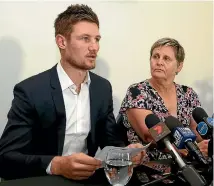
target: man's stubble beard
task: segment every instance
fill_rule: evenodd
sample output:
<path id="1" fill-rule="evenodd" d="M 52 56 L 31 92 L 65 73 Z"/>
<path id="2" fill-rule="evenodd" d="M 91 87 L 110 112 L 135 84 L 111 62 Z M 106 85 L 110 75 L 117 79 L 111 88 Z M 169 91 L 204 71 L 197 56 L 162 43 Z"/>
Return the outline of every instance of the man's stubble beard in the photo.
<path id="1" fill-rule="evenodd" d="M 96 66 L 96 59 L 93 63 L 93 66 L 89 66 L 85 65 L 85 63 L 84 62 L 80 64 L 74 60 L 67 60 L 70 65 L 71 66 L 77 69 L 84 70 L 93 70 Z"/>

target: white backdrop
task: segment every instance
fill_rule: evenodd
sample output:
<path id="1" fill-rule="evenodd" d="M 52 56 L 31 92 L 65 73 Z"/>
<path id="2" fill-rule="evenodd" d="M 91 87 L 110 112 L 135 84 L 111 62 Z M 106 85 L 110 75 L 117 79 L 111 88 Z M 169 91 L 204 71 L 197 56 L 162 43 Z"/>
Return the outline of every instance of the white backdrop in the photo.
<path id="1" fill-rule="evenodd" d="M 186 52 L 186 57 L 183 70 L 177 77 L 176 82 L 193 87 L 199 95 L 201 101 L 206 111 L 211 115 L 213 112 L 213 17 L 213 9 L 212 2 L 198 2 L 159 1 L 155 2 L 151 1 L 103 1 L 78 1 L 78 3 L 84 3 L 90 5 L 97 14 L 100 20 L 100 30 L 102 37 L 100 45 L 101 45 L 96 69 L 94 71 L 98 74 L 108 79 L 112 83 L 113 89 L 115 111 L 113 112 L 117 115 L 121 102 L 129 85 L 133 83 L 138 82 L 150 77 L 149 66 L 149 53 L 151 45 L 158 39 L 164 37 L 172 37 L 178 40 L 183 46 Z M 28 77 L 50 68 L 59 61 L 59 53 L 55 43 L 53 23 L 56 17 L 59 13 L 63 11 L 72 3 L 77 3 L 77 1 L 66 1 L 62 2 L 56 1 L 31 1 L 23 2 L 7 2 L 0 1 L 0 83 L 1 87 L 0 108 L 0 136 L 6 123 L 6 115 L 10 107 L 13 96 L 12 91 L 15 84 Z"/>

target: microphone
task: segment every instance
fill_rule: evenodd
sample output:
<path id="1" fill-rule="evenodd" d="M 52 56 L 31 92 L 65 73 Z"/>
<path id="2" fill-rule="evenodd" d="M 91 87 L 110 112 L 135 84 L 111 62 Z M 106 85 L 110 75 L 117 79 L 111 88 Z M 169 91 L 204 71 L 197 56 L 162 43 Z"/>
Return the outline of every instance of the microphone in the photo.
<path id="1" fill-rule="evenodd" d="M 193 118 L 196 122 L 198 124 L 196 130 L 197 128 L 197 131 L 201 136 L 203 139 L 211 139 L 213 135 L 213 118 L 209 117 L 208 116 L 206 112 L 205 112 L 203 108 L 199 107 L 198 107 L 194 109 L 192 113 Z"/>
<path id="2" fill-rule="evenodd" d="M 171 154 L 178 164 L 180 168 L 182 168 L 186 166 L 185 162 L 182 159 L 171 143 L 170 140 L 170 133 L 171 133 L 169 129 L 164 123 L 160 122 L 159 118 L 155 115 L 154 114 L 150 114 L 146 116 L 145 121 L 146 124 L 152 137 L 155 141 L 156 143 L 160 144 L 164 144 L 171 153 Z"/>
<path id="3" fill-rule="evenodd" d="M 194 143 L 196 139 L 196 135 L 188 128 L 183 126 L 178 119 L 172 116 L 168 116 L 165 121 L 166 125 L 172 133 L 173 134 L 174 142 L 174 143 L 178 149 L 182 149 L 186 148 L 189 152 L 191 156 L 192 156 L 198 161 L 204 165 L 208 166 L 207 165 L 209 164 L 206 159 L 203 155 L 198 146 Z"/>
<path id="4" fill-rule="evenodd" d="M 149 130 L 149 132 L 153 138 L 157 143 L 164 143 L 167 148 L 170 152 L 173 157 L 181 169 L 182 174 L 187 181 L 193 186 L 205 186 L 206 184 L 206 182 L 198 173 L 192 166 L 188 165 L 187 166 L 181 157 L 178 153 L 173 146 L 170 141 L 170 133 L 171 133 L 168 127 L 164 123 L 160 122 L 159 118 L 155 115 L 154 114 L 150 114 L 146 116 L 145 121 L 146 124 Z"/>
<path id="5" fill-rule="evenodd" d="M 213 137 L 211 137 L 210 141 L 208 143 L 208 156 L 212 158 L 213 160 Z"/>
<path id="6" fill-rule="evenodd" d="M 212 158 L 213 158 L 213 121 L 214 123 L 213 118 L 209 117 L 208 116 L 206 112 L 205 112 L 203 108 L 198 107 L 194 109 L 192 115 L 197 124 L 198 124 L 196 130 L 197 128 L 197 131 L 201 136 L 204 139 L 210 139 L 209 143 L 208 144 L 208 156 Z"/>
<path id="7" fill-rule="evenodd" d="M 155 141 L 156 142 L 158 142 L 171 133 L 167 126 L 164 123 L 160 122 L 159 118 L 155 115 L 154 114 L 150 114 L 146 116 L 145 121 L 146 124 L 149 129 L 149 131 L 152 137 Z"/>

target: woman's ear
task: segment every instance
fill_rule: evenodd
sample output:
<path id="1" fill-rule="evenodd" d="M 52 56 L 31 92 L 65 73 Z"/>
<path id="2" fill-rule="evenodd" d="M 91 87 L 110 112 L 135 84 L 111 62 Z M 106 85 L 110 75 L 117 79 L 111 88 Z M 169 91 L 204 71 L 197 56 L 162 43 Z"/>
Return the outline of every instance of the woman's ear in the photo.
<path id="1" fill-rule="evenodd" d="M 183 62 L 178 62 L 178 67 L 177 68 L 176 75 L 182 70 L 183 66 Z"/>
<path id="2" fill-rule="evenodd" d="M 55 39 L 57 46 L 61 49 L 65 49 L 66 47 L 66 43 L 67 45 L 66 40 L 66 39 L 63 35 L 59 34 L 57 35 L 56 35 Z"/>

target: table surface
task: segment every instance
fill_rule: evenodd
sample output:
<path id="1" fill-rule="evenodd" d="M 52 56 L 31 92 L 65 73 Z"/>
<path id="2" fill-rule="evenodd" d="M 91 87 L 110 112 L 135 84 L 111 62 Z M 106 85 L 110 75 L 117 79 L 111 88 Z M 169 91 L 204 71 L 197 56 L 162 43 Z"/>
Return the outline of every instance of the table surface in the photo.
<path id="1" fill-rule="evenodd" d="M 2 186 L 81 186 L 85 185 L 90 186 L 101 186 L 100 184 L 90 184 L 78 183 L 74 181 L 72 181 L 68 179 L 58 176 L 43 176 L 39 177 L 36 177 L 20 179 L 7 181 L 2 181 L 0 184 Z M 102 184 L 102 186 L 109 186 L 106 184 L 107 185 Z"/>
<path id="2" fill-rule="evenodd" d="M 110 186 L 103 170 L 100 169 L 96 171 L 96 172 L 89 180 L 85 181 L 79 181 L 79 182 L 67 179 L 63 177 L 59 176 L 55 176 L 51 175 L 35 177 L 19 179 L 0 182 L 0 186 L 86 186 Z M 126 186 L 142 186 L 147 183 L 144 183 L 140 182 L 136 175 L 135 170 L 129 182 Z M 185 186 L 187 185 L 183 182 L 182 182 L 177 179 L 173 184 L 163 184 L 163 182 L 161 182 L 154 184 L 155 183 L 148 185 L 151 186 Z"/>
<path id="3" fill-rule="evenodd" d="M 108 180 L 103 180 L 103 182 L 101 183 L 89 183 L 72 181 L 68 179 L 58 176 L 42 176 L 40 177 L 35 177 L 20 179 L 5 181 L 0 182 L 0 186 L 110 186 L 110 184 L 106 181 Z M 137 184 L 132 180 L 125 186 L 137 186 L 141 185 L 143 186 L 143 184 Z M 165 185 L 166 186 L 165 184 L 158 183 L 156 184 L 150 184 L 150 186 L 161 186 Z M 179 183 L 176 183 L 172 184 L 166 184 L 169 186 L 181 186 L 181 184 Z M 182 184 L 182 186 L 185 186 L 185 184 Z"/>

